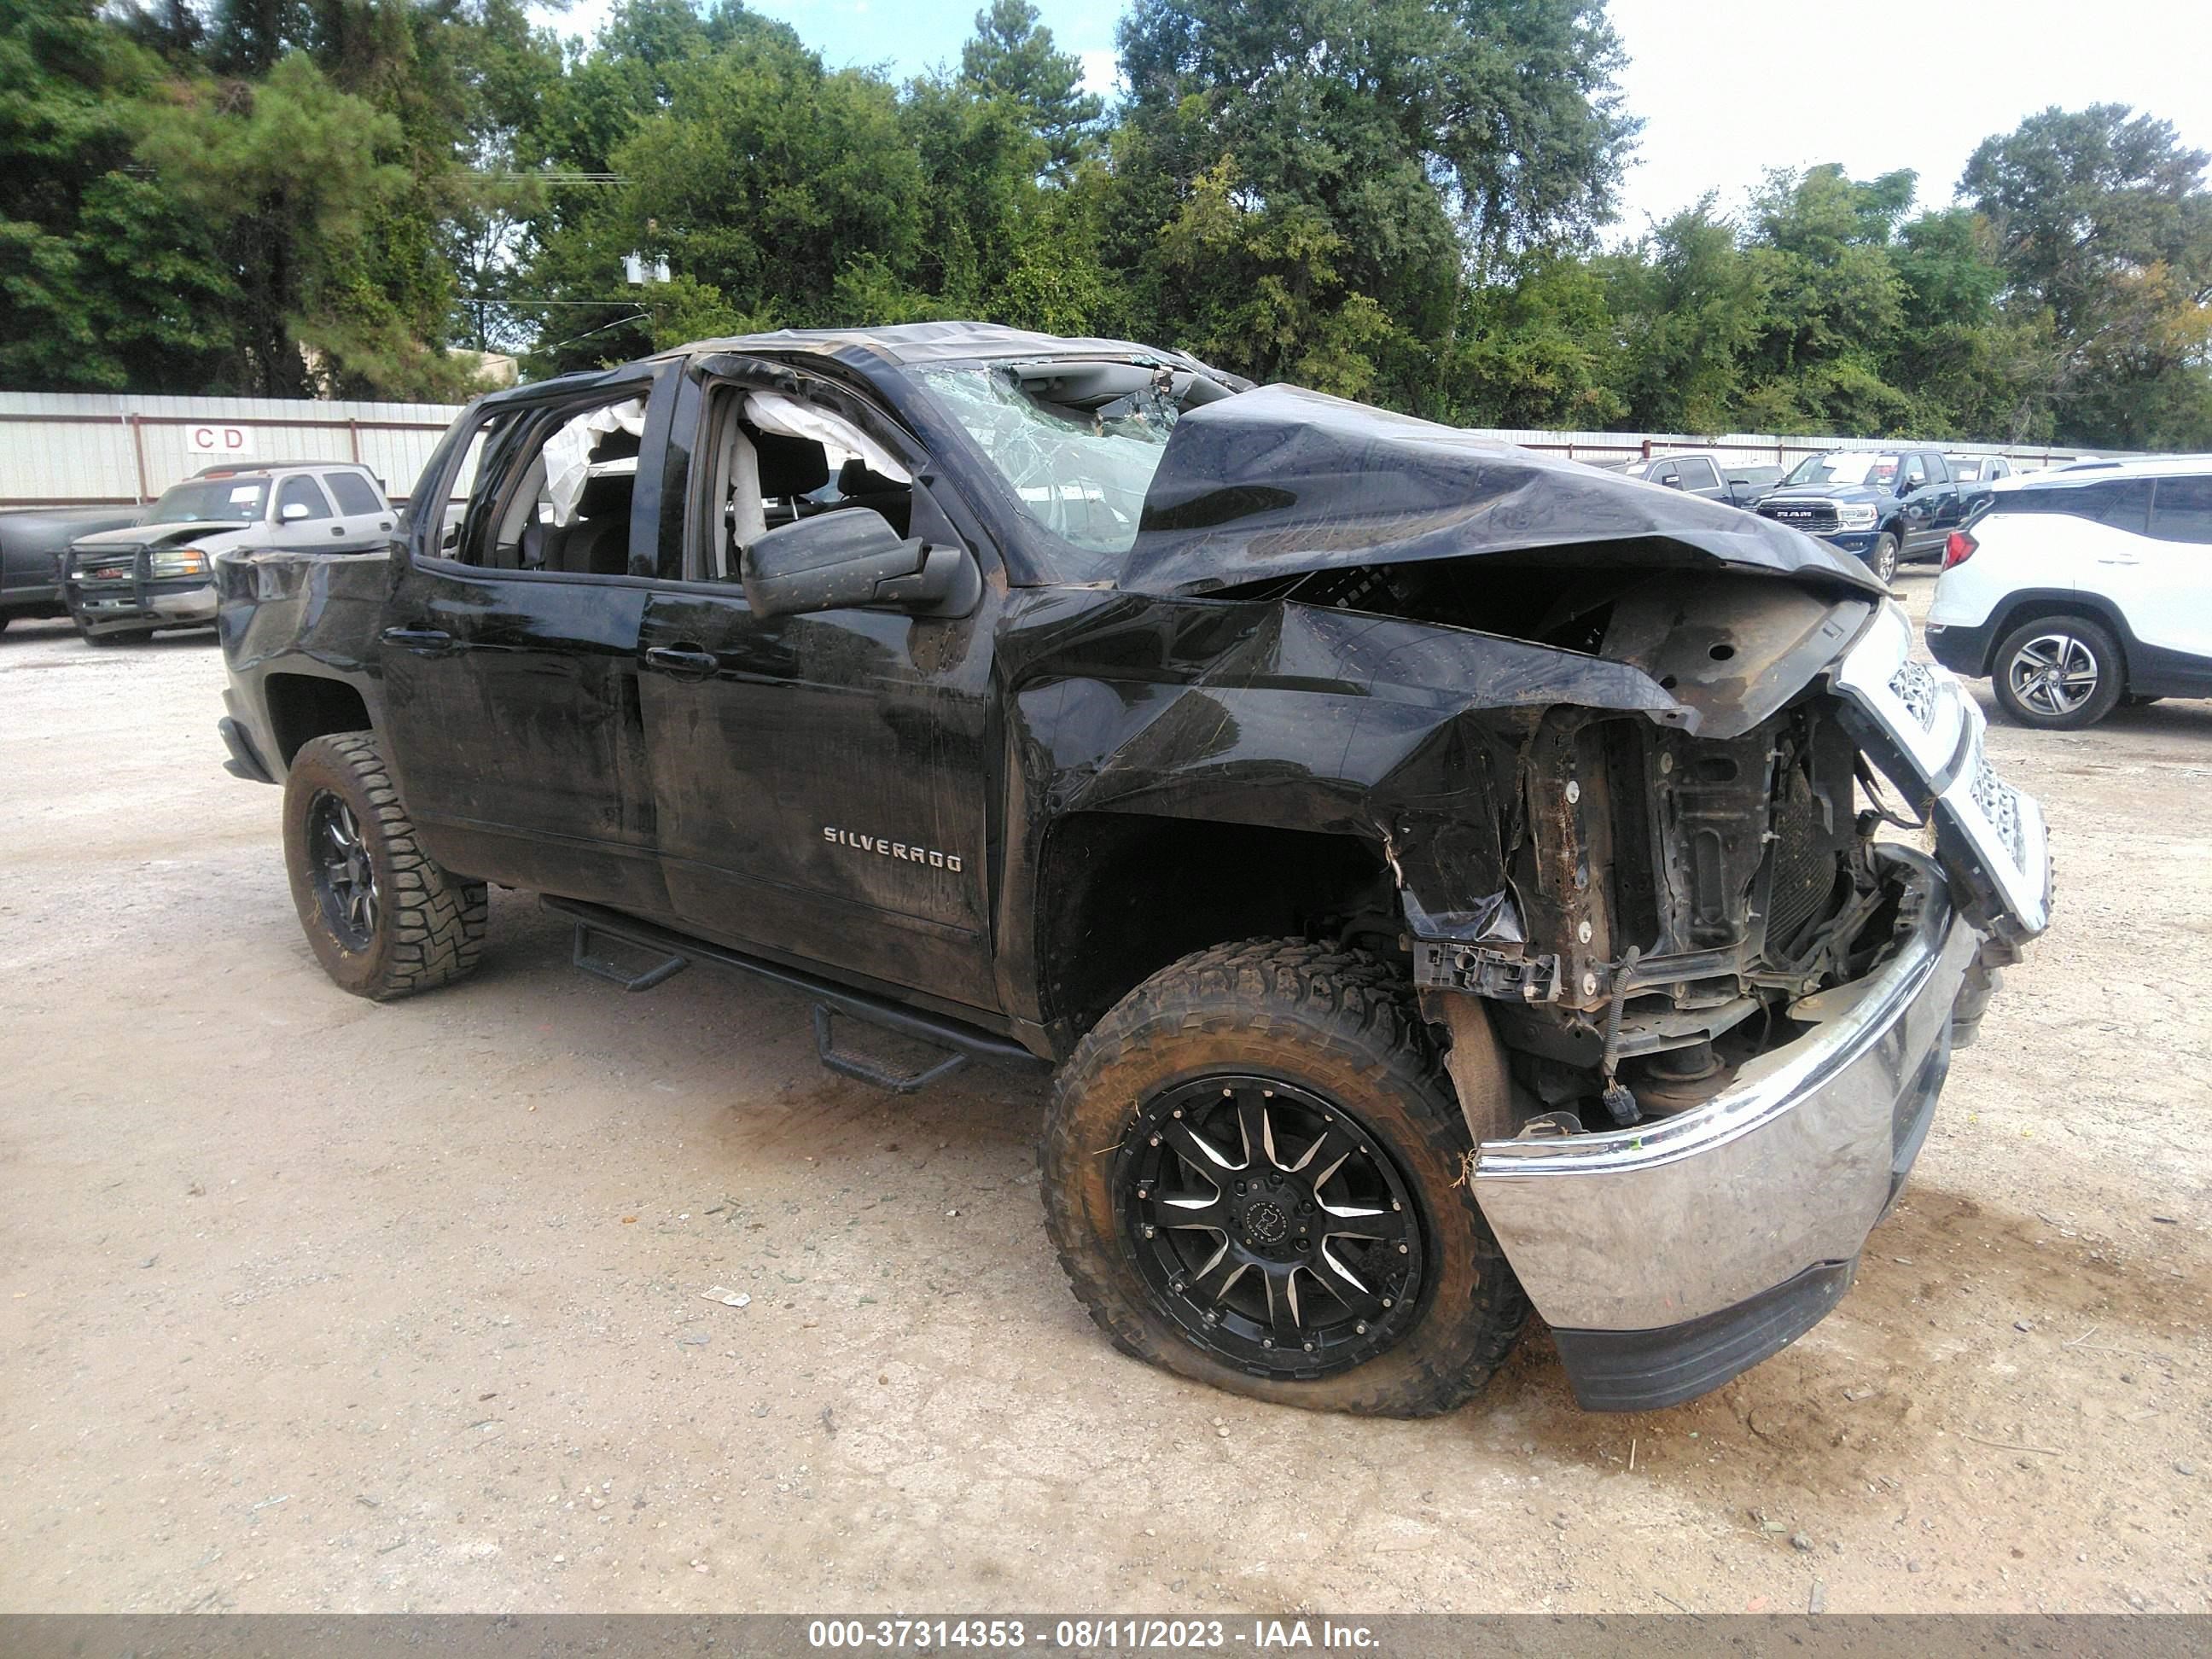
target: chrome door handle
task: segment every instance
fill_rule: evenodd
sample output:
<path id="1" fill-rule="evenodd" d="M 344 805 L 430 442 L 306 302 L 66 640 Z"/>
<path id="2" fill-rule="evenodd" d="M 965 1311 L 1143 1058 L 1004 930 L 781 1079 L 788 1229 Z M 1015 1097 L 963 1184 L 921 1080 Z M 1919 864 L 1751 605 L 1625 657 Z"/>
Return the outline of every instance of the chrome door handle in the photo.
<path id="1" fill-rule="evenodd" d="M 446 631 L 431 629 L 415 629 L 394 627 L 385 629 L 381 636 L 385 642 L 423 655 L 440 654 L 450 649 L 453 643 L 453 637 Z"/>
<path id="2" fill-rule="evenodd" d="M 643 659 L 647 666 L 680 678 L 702 679 L 714 674 L 720 667 L 719 659 L 714 653 L 690 646 L 655 646 L 644 650 Z"/>

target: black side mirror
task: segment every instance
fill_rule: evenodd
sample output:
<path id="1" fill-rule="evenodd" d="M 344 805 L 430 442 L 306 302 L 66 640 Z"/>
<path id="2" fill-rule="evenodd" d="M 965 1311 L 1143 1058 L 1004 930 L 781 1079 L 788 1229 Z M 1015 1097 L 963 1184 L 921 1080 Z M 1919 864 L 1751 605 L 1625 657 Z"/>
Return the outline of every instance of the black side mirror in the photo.
<path id="1" fill-rule="evenodd" d="M 918 616 L 951 617 L 967 615 L 981 598 L 981 574 L 964 548 L 929 546 L 920 538 L 902 539 L 884 515 L 866 507 L 849 507 L 798 520 L 762 534 L 743 550 L 740 577 L 753 612 L 763 619 L 846 608 L 890 609 Z"/>

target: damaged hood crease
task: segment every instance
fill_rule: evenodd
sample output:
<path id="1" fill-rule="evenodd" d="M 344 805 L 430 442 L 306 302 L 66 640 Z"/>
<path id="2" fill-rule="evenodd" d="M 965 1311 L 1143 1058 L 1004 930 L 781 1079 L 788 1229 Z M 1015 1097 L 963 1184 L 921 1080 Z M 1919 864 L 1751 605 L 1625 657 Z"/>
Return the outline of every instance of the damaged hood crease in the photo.
<path id="1" fill-rule="evenodd" d="M 1720 567 L 1796 579 L 1875 596 L 1886 591 L 1863 566 L 1799 532 L 1740 510 L 1450 428 L 1292 387 L 1270 386 L 1189 410 L 1176 422 L 1145 497 L 1139 526 L 1117 586 L 1131 592 L 1192 595 L 1328 569 L 1568 547 L 1605 552 L 1608 544 L 1673 543 Z M 1623 544 L 1622 556 L 1660 567 L 1669 560 Z"/>

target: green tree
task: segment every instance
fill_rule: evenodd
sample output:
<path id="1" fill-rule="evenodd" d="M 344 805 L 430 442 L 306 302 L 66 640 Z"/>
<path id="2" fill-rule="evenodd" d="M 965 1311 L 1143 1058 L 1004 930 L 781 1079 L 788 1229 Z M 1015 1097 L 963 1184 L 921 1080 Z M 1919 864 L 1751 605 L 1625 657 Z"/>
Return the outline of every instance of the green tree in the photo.
<path id="1" fill-rule="evenodd" d="M 422 210 L 398 119 L 333 87 L 308 57 L 285 56 L 258 84 L 203 80 L 174 83 L 140 141 L 137 153 L 215 244 L 235 291 L 226 380 L 238 389 L 277 396 L 364 392 L 430 397 L 456 396 L 470 378 L 442 349 L 441 328 L 451 276 L 435 258 L 435 224 Z"/>
<path id="2" fill-rule="evenodd" d="M 18 388 L 199 390 L 215 369 L 227 339 L 222 310 L 230 283 L 200 225 L 169 193 L 135 172 L 134 149 L 144 127 L 161 64 L 99 16 L 95 0 L 14 0 L 0 24 L 0 381 Z"/>
<path id="3" fill-rule="evenodd" d="M 1347 398 L 1369 395 L 1378 380 L 1374 349 L 1391 337 L 1391 321 L 1372 298 L 1349 287 L 1340 271 L 1346 245 L 1318 210 L 1301 204 L 1276 208 L 1254 203 L 1238 191 L 1232 162 L 1225 159 L 1201 177 L 1176 216 L 1159 234 L 1159 258 L 1170 283 L 1195 299 L 1181 340 L 1201 356 L 1261 380 L 1288 380 Z"/>
<path id="4" fill-rule="evenodd" d="M 2066 440 L 2137 448 L 2212 446 L 2212 380 L 2207 380 L 2212 337 L 2212 198 L 2204 186 L 2207 155 L 2183 145 L 2171 124 L 2114 104 L 2070 112 L 2051 107 L 1977 148 L 1960 186 L 1991 227 L 2008 289 L 2007 311 L 2040 309 L 2049 316 L 2050 395 L 2057 432 Z"/>
<path id="5" fill-rule="evenodd" d="M 1119 209 L 1107 218 L 1106 258 L 1130 285 L 1138 321 L 1170 338 L 1247 304 L 1243 270 L 1183 269 L 1164 283 L 1157 268 L 1161 229 L 1190 210 L 1217 229 L 1232 208 L 1275 266 L 1307 260 L 1304 274 L 1275 271 L 1288 292 L 1339 296 L 1346 350 L 1370 362 L 1375 396 L 1413 404 L 1432 392 L 1433 358 L 1415 343 L 1449 339 L 1468 270 L 1504 271 L 1526 250 L 1571 244 L 1604 220 L 1635 125 L 1621 113 L 1613 80 L 1620 55 L 1601 6 L 1588 0 L 1139 0 L 1121 27 L 1121 64 L 1131 96 L 1113 146 Z M 1255 346 L 1246 362 L 1281 356 L 1274 347 Z"/>
<path id="6" fill-rule="evenodd" d="M 817 55 L 774 37 L 762 34 L 686 60 L 672 76 L 669 107 L 641 124 L 615 154 L 616 169 L 630 180 L 618 204 L 618 219 L 635 246 L 718 290 L 738 309 L 810 325 L 837 320 L 830 301 L 838 274 L 863 255 L 878 258 L 902 276 L 913 270 L 921 243 L 924 180 L 914 149 L 901 141 L 896 93 L 882 79 L 860 72 L 826 73 Z"/>
<path id="7" fill-rule="evenodd" d="M 1748 249 L 1761 298 L 1760 324 L 1744 364 L 1747 381 L 1740 407 L 1759 430 L 1798 431 L 1897 431 L 1911 413 L 1911 400 L 1886 379 L 1887 359 L 1903 322 L 1904 286 L 1889 251 L 1892 234 L 1914 198 L 1915 175 L 1903 171 L 1864 182 L 1850 179 L 1839 166 L 1827 163 L 1801 173 L 1774 172 L 1754 198 Z"/>
<path id="8" fill-rule="evenodd" d="M 1522 428 L 1603 429 L 1626 415 L 1628 404 L 1617 386 L 1622 373 L 1620 333 L 1602 275 L 1588 262 L 1560 254 L 1530 255 L 1510 283 L 1470 289 L 1464 301 L 1455 350 L 1443 364 L 1443 383 L 1455 400 L 1437 413 L 1459 423 Z"/>
<path id="9" fill-rule="evenodd" d="M 1734 223 L 1717 216 L 1711 195 L 1656 228 L 1632 248 L 1598 260 L 1621 340 L 1620 377 L 1614 384 L 1626 404 L 1629 424 L 1649 430 L 1716 433 L 1738 425 L 1746 384 L 1746 363 L 1763 326 L 1765 301 L 1763 274 L 1741 248 Z"/>
<path id="10" fill-rule="evenodd" d="M 1029 128 L 1042 143 L 1054 176 L 1064 180 L 1091 147 L 1093 127 L 1103 111 L 1103 100 L 1081 90 L 1082 66 L 1077 56 L 1059 52 L 1051 31 L 1041 25 L 1037 10 L 1024 0 L 994 0 L 989 9 L 975 15 L 973 35 L 963 48 L 958 83 L 982 100 L 1007 103 L 1021 112 Z"/>

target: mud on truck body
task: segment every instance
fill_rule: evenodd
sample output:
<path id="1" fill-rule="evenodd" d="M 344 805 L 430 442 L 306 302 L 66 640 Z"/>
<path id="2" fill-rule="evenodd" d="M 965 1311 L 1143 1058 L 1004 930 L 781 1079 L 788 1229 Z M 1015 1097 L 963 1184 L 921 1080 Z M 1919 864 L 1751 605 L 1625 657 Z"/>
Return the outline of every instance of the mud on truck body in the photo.
<path id="1" fill-rule="evenodd" d="M 1054 1069 L 1042 1146 L 1048 1231 L 1079 1297 L 1119 1346 L 1193 1378 L 1289 1404 L 1404 1415 L 1448 1409 L 1480 1389 L 1536 1307 L 1586 1407 L 1635 1409 L 1693 1398 L 1787 1344 L 1833 1306 L 1920 1146 L 1954 1049 L 1972 1035 L 2002 965 L 2046 925 L 2049 882 L 2040 812 L 1988 768 L 1978 710 L 1946 673 L 1911 660 L 1910 625 L 1864 568 L 1783 525 L 1438 427 L 1287 387 L 1254 388 L 1174 351 L 942 324 L 721 340 L 480 400 L 431 461 L 388 559 L 248 554 L 220 562 L 232 770 L 284 786 L 284 837 L 302 927 L 338 984 L 382 999 L 453 980 L 479 955 L 489 882 L 535 892 L 575 922 L 577 964 L 639 989 L 691 963 L 722 963 L 801 988 L 831 1067 L 904 1090 L 973 1059 Z M 855 1023 L 890 1028 L 944 1048 L 943 1065 L 899 1074 L 846 1046 Z M 1927 831 L 1912 845 L 1877 836 L 1887 817 Z"/>

